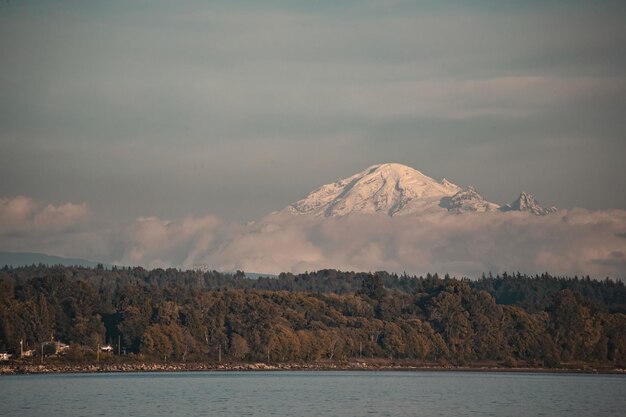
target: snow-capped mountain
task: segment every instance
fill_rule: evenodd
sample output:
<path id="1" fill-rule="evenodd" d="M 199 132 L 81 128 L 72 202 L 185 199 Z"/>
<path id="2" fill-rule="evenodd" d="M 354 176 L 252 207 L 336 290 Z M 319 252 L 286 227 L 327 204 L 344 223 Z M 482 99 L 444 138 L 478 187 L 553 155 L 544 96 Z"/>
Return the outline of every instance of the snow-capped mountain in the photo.
<path id="1" fill-rule="evenodd" d="M 295 214 L 308 214 L 318 216 L 330 217 L 341 216 L 354 213 L 363 214 L 379 213 L 393 216 L 414 214 L 443 209 L 440 205 L 441 199 L 445 197 L 450 197 L 461 191 L 461 187 L 446 180 L 439 182 L 410 167 L 400 164 L 390 163 L 371 166 L 366 170 L 350 177 L 331 184 L 327 184 L 312 192 L 308 196 L 288 207 L 288 211 Z"/>
<path id="2" fill-rule="evenodd" d="M 500 207 L 500 211 L 506 212 L 509 211 L 520 211 L 529 212 L 536 215 L 546 215 L 558 211 L 557 207 L 552 207 L 546 208 L 542 207 L 538 202 L 530 193 L 522 192 L 516 200 L 509 204 Z"/>
<path id="3" fill-rule="evenodd" d="M 282 210 L 292 214 L 309 215 L 320 217 L 338 217 L 350 214 L 381 214 L 391 216 L 413 215 L 436 212 L 447 211 L 452 213 L 504 211 L 525 211 L 538 215 L 543 215 L 555 211 L 555 208 L 544 209 L 528 194 L 522 193 L 519 199 L 508 205 L 501 207 L 497 204 L 487 201 L 471 186 L 463 188 L 447 180 L 438 181 L 408 166 L 395 163 L 386 163 L 372 166 L 367 169 L 348 178 L 320 187 L 301 200 Z"/>

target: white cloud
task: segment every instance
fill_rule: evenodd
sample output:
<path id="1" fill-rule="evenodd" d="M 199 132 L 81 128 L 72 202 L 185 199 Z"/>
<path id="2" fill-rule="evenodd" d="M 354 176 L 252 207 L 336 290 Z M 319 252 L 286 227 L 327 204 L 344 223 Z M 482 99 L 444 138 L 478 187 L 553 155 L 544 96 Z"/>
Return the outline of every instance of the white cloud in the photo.
<path id="1" fill-rule="evenodd" d="M 59 231 L 68 228 L 85 219 L 90 211 L 86 203 L 76 204 L 70 202 L 57 206 L 50 204 L 44 205 L 24 196 L 18 196 L 9 198 L 0 198 L 0 233 L 42 232 L 55 231 Z"/>
<path id="2" fill-rule="evenodd" d="M 114 262 L 124 265 L 141 265 L 153 268 L 172 266 L 190 268 L 197 264 L 205 263 L 207 256 L 221 246 L 227 243 L 239 226 L 226 224 L 216 217 L 211 215 L 203 217 L 187 217 L 173 221 L 160 219 L 156 217 L 140 217 L 129 229 L 124 238 L 126 249 L 122 257 Z"/>
<path id="3" fill-rule="evenodd" d="M 275 273 L 284 271 L 299 272 L 324 268 L 335 268 L 347 270 L 385 270 L 423 274 L 430 271 L 475 277 L 483 272 L 519 271 L 533 274 L 546 271 L 557 274 L 623 277 L 626 264 L 626 239 L 622 236 L 626 228 L 626 211 L 620 210 L 592 212 L 578 209 L 543 217 L 534 216 L 524 213 L 485 213 L 450 215 L 446 213 L 414 217 L 358 216 L 338 218 L 313 218 L 302 216 L 271 215 L 247 226 L 228 225 L 211 216 L 204 218 L 189 218 L 172 222 L 155 219 L 139 219 L 130 238 L 133 244 L 125 260 L 149 266 L 164 265 L 189 267 L 204 262 L 217 270 L 241 269 L 252 272 Z"/>
<path id="4" fill-rule="evenodd" d="M 328 268 L 364 271 L 385 270 L 420 274 L 435 272 L 474 277 L 484 272 L 518 271 L 532 274 L 547 271 L 554 274 L 626 278 L 626 210 L 587 211 L 583 209 L 563 210 L 549 216 L 535 216 L 525 213 L 471 213 L 452 215 L 445 212 L 418 216 L 390 217 L 379 215 L 346 216 L 339 218 L 319 218 L 277 213 L 246 225 L 227 222 L 213 215 L 168 220 L 156 217 L 140 217 L 129 225 L 98 222 L 88 218 L 89 208 L 84 204 L 67 203 L 59 205 L 44 204 L 27 197 L 0 198 L 0 250 L 35 251 L 70 257 L 84 257 L 100 261 L 149 267 L 175 267 L 190 268 L 202 263 L 218 270 L 242 270 L 261 273 L 298 272 Z"/>
<path id="5" fill-rule="evenodd" d="M 4 198 L 0 199 L 0 225 L 6 227 L 13 224 L 27 221 L 28 217 L 30 217 L 35 208 L 34 202 L 29 198 L 22 196 L 11 198 Z"/>
<path id="6" fill-rule="evenodd" d="M 40 252 L 52 255 L 100 260 L 105 261 L 109 259 L 112 253 L 124 247 L 118 237 L 119 231 L 119 225 L 107 223 L 92 219 L 89 206 L 85 203 L 78 204 L 70 202 L 57 205 L 44 203 L 25 196 L 0 198 L 0 250 L 7 251 L 30 252 Z"/>
<path id="7" fill-rule="evenodd" d="M 37 213 L 33 219 L 34 224 L 38 226 L 49 227 L 53 225 L 55 227 L 61 227 L 73 224 L 77 221 L 85 218 L 88 213 L 88 208 L 85 203 L 79 204 L 68 203 L 58 206 L 47 204 L 42 210 Z"/>

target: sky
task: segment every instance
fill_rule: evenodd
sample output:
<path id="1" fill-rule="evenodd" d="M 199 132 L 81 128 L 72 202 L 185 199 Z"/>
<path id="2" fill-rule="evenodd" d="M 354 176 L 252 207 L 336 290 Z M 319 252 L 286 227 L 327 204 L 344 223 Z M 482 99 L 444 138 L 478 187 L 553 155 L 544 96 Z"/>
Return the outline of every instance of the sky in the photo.
<path id="1" fill-rule="evenodd" d="M 622 1 L 303 1 L 35 1 L 4 0 L 0 4 L 0 194 L 5 210 L 0 250 L 36 248 L 60 252 L 59 246 L 23 239 L 16 243 L 15 215 L 18 205 L 28 213 L 32 236 L 47 218 L 76 229 L 70 218 L 90 223 L 89 234 L 98 229 L 114 236 L 140 219 L 214 218 L 241 225 L 297 201 L 317 187 L 351 175 L 379 162 L 400 162 L 435 178 L 476 187 L 488 200 L 505 205 L 523 191 L 532 192 L 544 205 L 591 210 L 626 209 L 626 24 L 626 4 Z"/>

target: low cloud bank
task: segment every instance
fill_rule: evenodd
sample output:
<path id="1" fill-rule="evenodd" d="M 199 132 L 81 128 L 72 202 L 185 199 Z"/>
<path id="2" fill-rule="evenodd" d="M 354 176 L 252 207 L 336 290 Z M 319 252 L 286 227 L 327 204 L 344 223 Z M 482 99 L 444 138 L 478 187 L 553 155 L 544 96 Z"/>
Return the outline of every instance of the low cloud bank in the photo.
<path id="1" fill-rule="evenodd" d="M 11 198 L 0 198 L 0 232 L 5 233 L 21 233 L 29 231 L 34 231 L 38 233 L 45 231 L 61 231 L 86 218 L 89 212 L 88 206 L 84 203 L 80 204 L 68 203 L 56 206 L 51 204 L 44 205 L 24 196 L 19 196 Z"/>
<path id="2" fill-rule="evenodd" d="M 170 265 L 189 267 L 199 264 L 206 264 L 218 270 L 240 269 L 253 272 L 276 273 L 283 271 L 300 272 L 325 268 L 337 268 L 347 270 L 386 270 L 422 274 L 430 271 L 447 272 L 457 275 L 478 276 L 483 272 L 519 271 L 529 273 L 550 272 L 556 274 L 626 277 L 626 211 L 618 210 L 593 212 L 576 209 L 542 217 L 521 213 L 469 213 L 460 215 L 440 214 L 412 217 L 361 216 L 336 218 L 313 218 L 305 216 L 272 215 L 246 226 L 235 226 L 220 221 L 214 217 L 185 219 L 178 221 L 165 221 L 157 219 L 140 219 L 136 230 L 130 237 L 132 243 L 126 260 L 151 266 Z"/>
<path id="3" fill-rule="evenodd" d="M 223 246 L 228 245 L 233 237 L 241 234 L 241 226 L 224 222 L 215 216 L 210 215 L 202 217 L 188 217 L 176 220 L 166 220 L 155 217 L 141 217 L 132 225 L 128 229 L 124 236 L 125 250 L 121 258 L 114 262 L 123 265 L 142 265 L 150 268 L 163 267 L 175 267 L 192 268 L 200 264 L 208 263 L 212 255 Z"/>
<path id="4" fill-rule="evenodd" d="M 41 202 L 25 196 L 0 198 L 0 250 L 4 251 L 27 252 L 40 252 L 52 255 L 74 258 L 78 257 L 97 260 L 106 262 L 111 253 L 119 247 L 119 242 L 114 238 L 119 226 L 96 221 L 92 218 L 89 206 L 85 202 L 80 204 L 69 202 L 57 205 Z"/>
<path id="5" fill-rule="evenodd" d="M 92 219 L 86 204 L 67 203 L 57 206 L 39 203 L 27 197 L 0 198 L 0 250 L 33 251 L 68 257 L 81 257 L 126 265 L 192 268 L 199 265 L 226 271 L 239 269 L 251 272 L 274 273 L 289 271 L 294 273 L 325 268 L 366 271 L 384 270 L 417 274 L 435 272 L 474 277 L 486 272 L 518 271 L 532 274 L 547 271 L 554 274 L 626 279 L 626 210 L 589 211 L 581 209 L 565 210 L 546 216 L 535 216 L 525 213 L 469 213 L 453 215 L 444 212 L 419 216 L 392 217 L 372 215 L 319 218 L 278 213 L 246 225 L 230 223 L 211 215 L 170 220 L 156 217 L 141 217 L 129 225 L 101 223 Z"/>

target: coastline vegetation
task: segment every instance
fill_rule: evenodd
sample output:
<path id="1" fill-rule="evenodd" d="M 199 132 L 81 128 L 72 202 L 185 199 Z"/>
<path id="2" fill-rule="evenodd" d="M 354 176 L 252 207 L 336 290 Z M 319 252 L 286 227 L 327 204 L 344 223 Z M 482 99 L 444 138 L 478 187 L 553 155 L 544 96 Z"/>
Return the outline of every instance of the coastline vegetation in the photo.
<path id="1" fill-rule="evenodd" d="M 248 279 L 243 272 L 229 273 L 133 268 L 91 268 L 35 265 L 0 270 L 0 351 L 12 356 L 5 364 L 14 368 L 27 366 L 36 371 L 35 365 L 77 366 L 99 362 L 112 370 L 141 369 L 147 364 L 193 364 L 194 369 L 236 369 L 260 363 L 280 369 L 293 369 L 347 367 L 469 367 L 485 364 L 495 367 L 605 369 L 626 368 L 626 289 L 621 281 L 561 277 L 513 275 L 485 276 L 478 280 L 460 279 L 429 274 L 425 277 L 390 274 L 386 272 L 362 273 L 325 270 L 297 275 L 285 274 L 271 278 Z"/>

